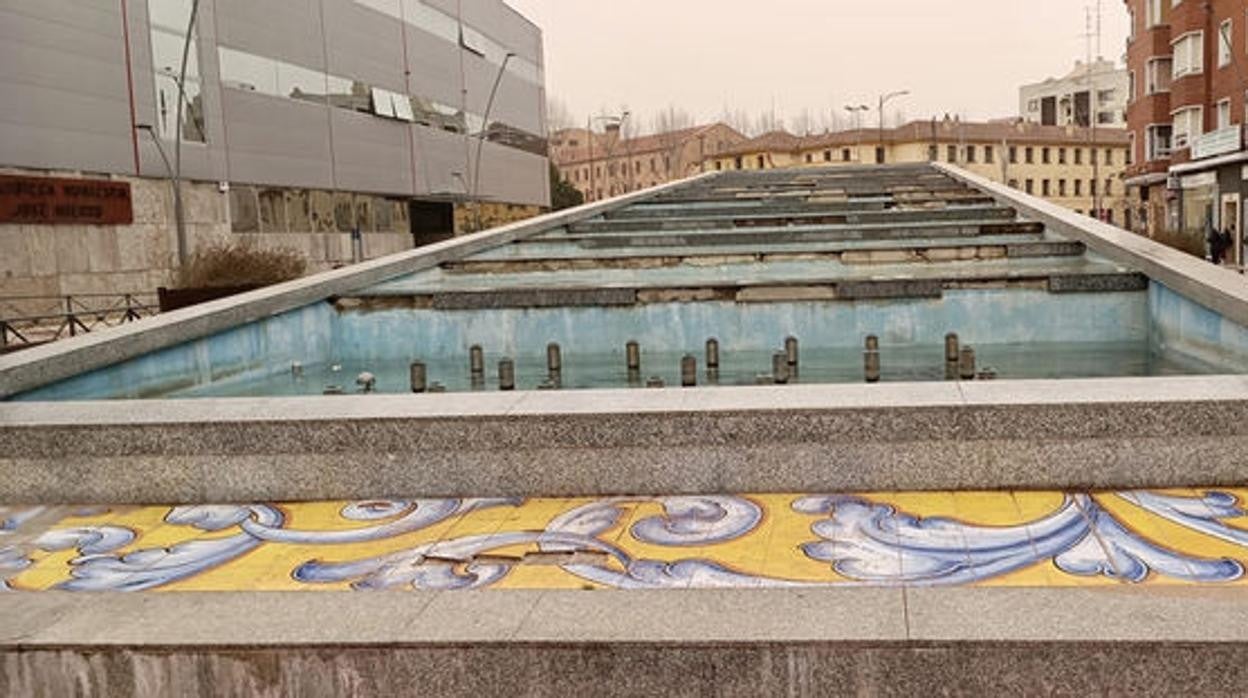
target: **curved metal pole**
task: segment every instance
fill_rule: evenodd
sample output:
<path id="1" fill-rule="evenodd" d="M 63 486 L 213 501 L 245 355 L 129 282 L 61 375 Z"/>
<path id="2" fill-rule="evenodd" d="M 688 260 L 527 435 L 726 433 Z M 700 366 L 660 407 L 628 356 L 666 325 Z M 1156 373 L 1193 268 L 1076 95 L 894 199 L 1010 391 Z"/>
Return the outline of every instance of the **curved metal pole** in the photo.
<path id="1" fill-rule="evenodd" d="M 200 0 L 192 0 L 190 17 L 185 37 L 177 87 L 178 95 L 176 113 L 174 166 L 173 179 L 175 219 L 177 238 L 178 267 L 185 266 L 188 254 L 188 246 L 181 189 L 182 153 L 182 132 L 183 110 L 186 99 L 185 82 L 190 49 L 194 34 Z"/>
<path id="2" fill-rule="evenodd" d="M 473 171 L 473 198 L 476 211 L 475 222 L 476 232 L 480 231 L 482 226 L 481 211 L 481 203 L 479 197 L 480 165 L 483 147 L 488 130 L 490 116 L 495 98 L 508 63 L 516 54 L 508 52 L 501 64 L 488 99 L 481 130 L 478 139 L 478 144 Z"/>

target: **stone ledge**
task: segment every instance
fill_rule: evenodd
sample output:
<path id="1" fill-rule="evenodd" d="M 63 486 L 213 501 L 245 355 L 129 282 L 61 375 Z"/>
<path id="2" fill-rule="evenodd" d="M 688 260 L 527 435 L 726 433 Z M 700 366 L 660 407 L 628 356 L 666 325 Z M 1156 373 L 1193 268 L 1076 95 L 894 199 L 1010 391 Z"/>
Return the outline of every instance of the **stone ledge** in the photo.
<path id="1" fill-rule="evenodd" d="M 586 695 L 625 696 L 680 694 L 741 696 L 1095 694 L 1216 696 L 1237 694 L 1248 679 L 1248 647 L 1242 590 L 1205 590 L 1177 598 L 1168 591 L 1115 589 L 985 589 L 778 591 L 332 593 L 210 594 L 11 594 L 0 597 L 0 617 L 16 620 L 0 631 L 0 693 L 7 695 L 68 695 L 88 688 L 93 694 L 158 695 L 258 694 L 345 695 L 406 693 L 414 686 L 437 695 Z M 985 638 L 933 637 L 941 622 L 956 628 L 993 627 Z"/>

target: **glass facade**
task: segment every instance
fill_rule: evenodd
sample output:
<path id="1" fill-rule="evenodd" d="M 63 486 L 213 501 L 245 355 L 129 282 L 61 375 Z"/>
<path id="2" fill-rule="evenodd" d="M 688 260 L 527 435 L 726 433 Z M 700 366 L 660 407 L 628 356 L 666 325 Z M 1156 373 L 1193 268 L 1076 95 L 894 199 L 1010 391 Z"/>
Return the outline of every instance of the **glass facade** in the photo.
<path id="1" fill-rule="evenodd" d="M 192 0 L 161 0 L 148 3 L 150 35 L 154 75 L 158 133 L 163 139 L 174 140 L 177 134 L 178 106 L 180 93 L 182 97 L 182 137 L 184 141 L 206 142 L 198 39 L 192 34 L 187 57 L 183 89 L 179 91 L 179 81 L 182 74 L 182 61 L 192 14 Z"/>

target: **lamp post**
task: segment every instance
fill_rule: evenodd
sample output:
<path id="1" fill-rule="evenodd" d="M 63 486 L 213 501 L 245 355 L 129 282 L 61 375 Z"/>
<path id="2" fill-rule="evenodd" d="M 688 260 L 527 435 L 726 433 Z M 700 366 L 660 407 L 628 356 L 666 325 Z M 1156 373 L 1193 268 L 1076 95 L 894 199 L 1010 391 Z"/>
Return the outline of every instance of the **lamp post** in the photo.
<path id="1" fill-rule="evenodd" d="M 878 105 L 879 131 L 879 137 L 880 147 L 883 148 L 884 138 L 884 107 L 887 102 L 895 98 L 910 94 L 908 90 L 902 90 L 880 95 Z M 881 158 L 881 163 L 883 162 L 883 158 Z"/>
<path id="2" fill-rule="evenodd" d="M 596 180 L 595 165 L 593 157 L 593 146 L 594 136 L 592 128 L 594 122 L 600 121 L 615 124 L 621 129 L 631 113 L 625 110 L 621 116 L 610 115 L 592 116 L 587 117 L 587 125 L 586 132 L 588 144 L 588 154 L 590 181 L 590 200 L 596 200 Z M 613 147 L 608 152 L 607 156 L 609 160 Z"/>
<path id="3" fill-rule="evenodd" d="M 473 187 L 472 191 L 475 213 L 475 232 L 479 232 L 482 227 L 481 202 L 479 197 L 480 177 L 480 166 L 483 147 L 490 125 L 489 121 L 494 101 L 502 79 L 508 64 L 512 58 L 516 57 L 516 53 L 508 52 L 501 63 L 489 97 L 483 118 L 481 130 L 478 136 L 478 145 L 472 174 L 473 178 Z"/>
<path id="4" fill-rule="evenodd" d="M 165 167 L 166 173 L 172 185 L 176 235 L 176 243 L 179 267 L 184 265 L 186 260 L 186 242 L 184 212 L 181 194 L 180 179 L 163 148 L 160 137 L 151 124 L 136 124 L 135 129 L 149 134 Z"/>
<path id="5" fill-rule="evenodd" d="M 866 105 L 848 105 L 844 107 L 846 111 L 850 112 L 854 121 L 855 127 L 855 145 L 854 156 L 855 160 L 861 162 L 860 152 L 861 142 L 862 114 L 871 108 Z"/>

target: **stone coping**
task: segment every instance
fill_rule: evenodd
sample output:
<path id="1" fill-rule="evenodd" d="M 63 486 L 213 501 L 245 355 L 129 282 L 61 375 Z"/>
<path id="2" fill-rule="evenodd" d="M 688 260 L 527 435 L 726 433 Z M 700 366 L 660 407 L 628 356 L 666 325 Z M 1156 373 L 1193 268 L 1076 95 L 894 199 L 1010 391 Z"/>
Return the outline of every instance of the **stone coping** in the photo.
<path id="1" fill-rule="evenodd" d="M 1015 407 L 1044 405 L 1153 404 L 1248 402 L 1248 375 L 1010 381 L 806 385 L 604 390 L 491 392 L 408 395 L 373 395 L 24 403 L 0 403 L 0 427 L 106 426 L 339 421 L 500 417 L 515 418 L 572 415 L 702 414 L 815 410 L 828 411 L 874 408 L 915 408 L 977 406 Z"/>
<path id="2" fill-rule="evenodd" d="M 757 493 L 983 490 L 1106 490 L 1177 487 L 1237 487 L 1248 481 L 1248 376 L 957 384 L 953 383 L 471 394 L 28 404 L 0 405 L 0 501 L 16 504 L 196 504 L 247 501 L 289 502 L 400 497 L 532 497 Z"/>
<path id="3" fill-rule="evenodd" d="M 1126 230 L 1074 212 L 1058 205 L 945 163 L 935 162 L 934 167 L 995 197 L 1001 205 L 1014 207 L 1023 216 L 1042 222 L 1050 232 L 1084 243 L 1091 249 L 1117 262 L 1135 268 L 1179 294 L 1216 312 L 1241 326 L 1248 327 L 1248 278 Z"/>
<path id="4" fill-rule="evenodd" d="M 610 211 L 716 175 L 710 172 L 688 179 L 554 213 L 354 265 L 108 329 L 36 347 L 0 357 L 0 399 L 165 348 L 210 335 L 424 269 Z"/>
<path id="5" fill-rule="evenodd" d="M 511 646 L 629 644 L 684 645 L 747 645 L 763 643 L 843 643 L 849 645 L 922 645 L 936 643 L 1135 643 L 1169 645 L 1248 643 L 1248 589 L 1240 587 L 1185 589 L 1163 586 L 1127 588 L 1110 584 L 1078 588 L 864 588 L 828 590 L 492 591 L 301 593 L 297 592 L 111 593 L 22 592 L 0 595 L 0 652 L 49 648 L 126 648 L 403 647 L 499 644 Z"/>

